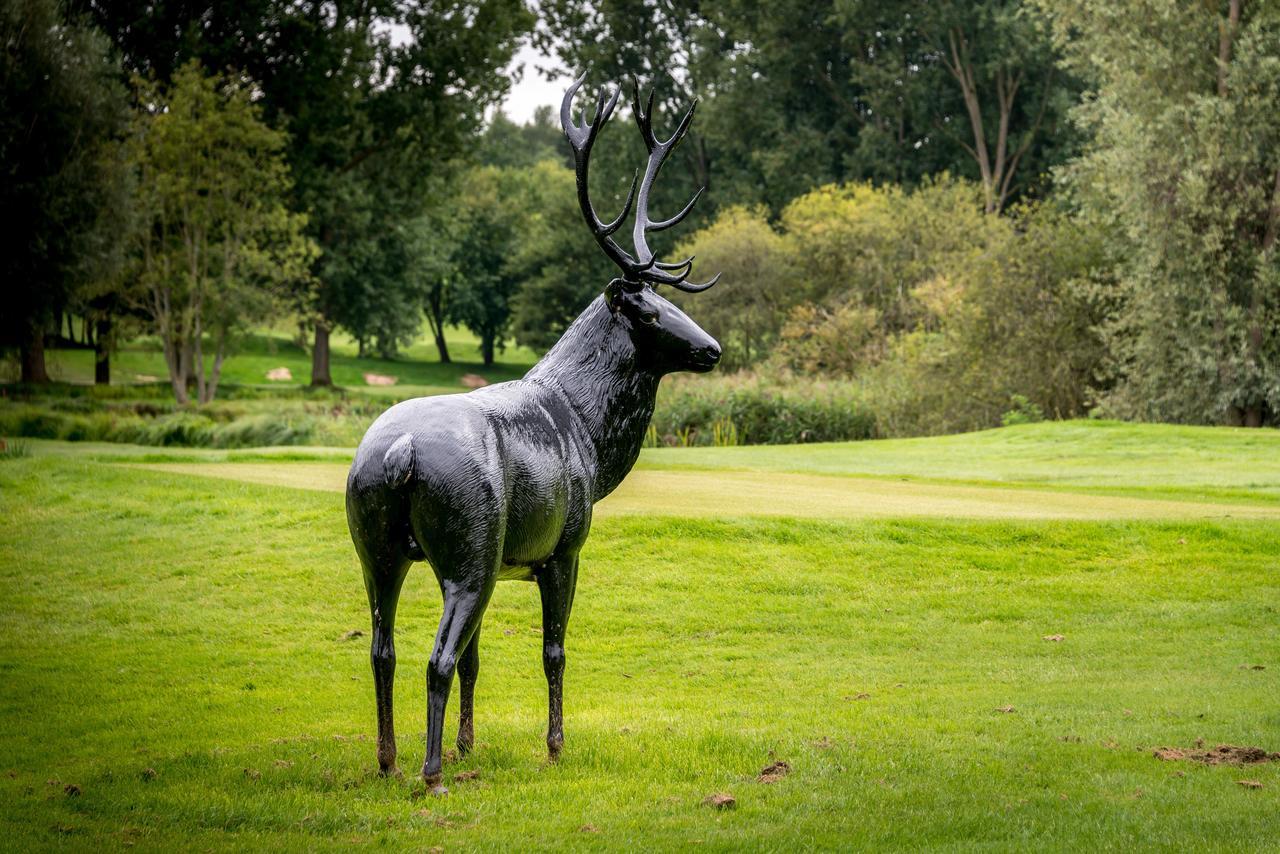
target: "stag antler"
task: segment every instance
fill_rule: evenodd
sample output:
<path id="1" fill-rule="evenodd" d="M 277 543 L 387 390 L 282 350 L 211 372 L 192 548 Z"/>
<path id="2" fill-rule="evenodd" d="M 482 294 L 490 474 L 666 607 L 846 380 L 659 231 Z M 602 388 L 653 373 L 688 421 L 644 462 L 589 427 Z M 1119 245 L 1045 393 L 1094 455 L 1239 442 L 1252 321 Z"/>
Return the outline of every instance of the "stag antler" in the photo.
<path id="1" fill-rule="evenodd" d="M 687 132 L 696 108 L 696 101 L 690 107 L 669 139 L 660 143 L 652 131 L 653 92 L 649 97 L 647 107 L 641 107 L 638 82 L 635 87 L 633 113 L 649 153 L 648 162 L 636 196 L 638 172 L 634 175 L 622 213 L 610 223 L 601 222 L 589 198 L 588 181 L 590 153 L 599 130 L 610 119 L 620 93 L 615 91 L 606 98 L 604 89 L 599 94 L 593 119 L 589 123 L 584 113 L 582 126 L 577 125 L 572 118 L 572 100 L 585 79 L 585 74 L 574 81 L 566 93 L 561 106 L 561 122 L 574 154 L 577 189 L 579 205 L 596 241 L 610 258 L 622 269 L 624 281 L 637 285 L 647 282 L 653 285 L 667 284 L 686 292 L 699 292 L 709 288 L 719 280 L 719 274 L 704 283 L 690 283 L 686 281 L 692 270 L 693 257 L 674 263 L 658 261 L 648 245 L 647 232 L 664 230 L 677 224 L 687 216 L 705 188 L 699 189 L 681 211 L 669 219 L 654 221 L 649 218 L 649 197 L 653 182 L 670 152 Z M 633 231 L 634 255 L 627 253 L 612 238 L 632 209 L 634 201 L 636 213 Z"/>

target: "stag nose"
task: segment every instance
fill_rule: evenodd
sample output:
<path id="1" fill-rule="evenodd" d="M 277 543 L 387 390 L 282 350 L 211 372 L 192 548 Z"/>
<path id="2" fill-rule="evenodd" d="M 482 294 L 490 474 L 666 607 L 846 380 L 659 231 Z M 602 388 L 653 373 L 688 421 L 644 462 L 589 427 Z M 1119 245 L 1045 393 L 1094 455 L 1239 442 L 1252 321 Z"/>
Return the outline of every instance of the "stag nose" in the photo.
<path id="1" fill-rule="evenodd" d="M 694 351 L 695 370 L 699 372 L 709 371 L 716 366 L 721 357 L 721 348 L 718 342 L 708 336 L 705 343 Z"/>

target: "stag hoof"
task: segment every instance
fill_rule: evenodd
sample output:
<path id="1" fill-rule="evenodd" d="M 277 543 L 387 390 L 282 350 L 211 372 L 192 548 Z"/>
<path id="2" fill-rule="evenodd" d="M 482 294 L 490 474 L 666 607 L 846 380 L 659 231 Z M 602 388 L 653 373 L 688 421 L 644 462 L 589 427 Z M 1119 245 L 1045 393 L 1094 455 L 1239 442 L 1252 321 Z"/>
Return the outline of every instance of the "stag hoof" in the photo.
<path id="1" fill-rule="evenodd" d="M 383 777 L 393 777 L 397 779 L 403 779 L 403 774 L 397 765 L 393 764 L 389 766 L 381 766 L 379 769 L 379 775 Z"/>
<path id="2" fill-rule="evenodd" d="M 563 740 L 551 740 L 549 739 L 547 743 L 548 749 L 548 763 L 555 763 L 559 760 L 563 747 Z"/>

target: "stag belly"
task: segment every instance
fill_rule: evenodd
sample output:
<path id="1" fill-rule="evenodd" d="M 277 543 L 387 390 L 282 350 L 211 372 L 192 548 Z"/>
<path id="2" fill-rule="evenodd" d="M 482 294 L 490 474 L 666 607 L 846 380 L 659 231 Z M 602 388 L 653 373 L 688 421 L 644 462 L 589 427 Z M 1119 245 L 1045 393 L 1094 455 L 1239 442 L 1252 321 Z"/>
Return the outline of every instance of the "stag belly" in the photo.
<path id="1" fill-rule="evenodd" d="M 545 562 L 555 554 L 573 520 L 570 497 L 571 485 L 563 467 L 543 458 L 540 465 L 518 466 L 510 490 L 500 578 L 531 578 L 532 568 Z"/>

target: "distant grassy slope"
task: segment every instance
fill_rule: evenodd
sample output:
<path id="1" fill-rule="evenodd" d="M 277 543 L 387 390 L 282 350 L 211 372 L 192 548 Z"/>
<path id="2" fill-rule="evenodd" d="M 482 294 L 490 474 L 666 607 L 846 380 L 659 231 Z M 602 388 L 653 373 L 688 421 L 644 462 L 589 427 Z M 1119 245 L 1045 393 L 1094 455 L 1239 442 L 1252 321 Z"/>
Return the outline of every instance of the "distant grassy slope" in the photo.
<path id="1" fill-rule="evenodd" d="M 1280 495 L 1280 430 L 1202 427 L 1096 421 L 1047 422 L 941 437 L 804 445 L 645 450 L 640 466 L 661 469 L 680 468 L 817 473 L 836 475 L 864 475 L 1086 487 L 1219 488 Z"/>
<path id="2" fill-rule="evenodd" d="M 954 492 L 963 485 L 974 498 L 1013 502 L 983 488 L 1011 488 L 1143 498 L 1280 504 L 1280 431 L 1076 421 L 1040 423 L 944 437 L 812 445 L 646 449 L 642 453 L 631 490 L 645 488 L 661 508 L 697 506 L 714 513 L 721 500 L 743 508 L 754 502 L 768 504 L 769 487 L 779 473 L 824 477 L 807 483 L 791 482 L 787 486 L 808 504 L 820 509 L 826 490 L 848 490 L 840 478 L 876 479 L 879 485 L 861 487 L 867 501 L 885 505 L 866 508 L 878 516 L 909 506 L 914 498 L 933 501 L 930 484 L 940 484 Z M 37 453 L 73 454 L 127 462 L 247 462 L 289 459 L 334 464 L 333 470 L 287 468 L 254 476 L 245 468 L 246 479 L 313 488 L 340 488 L 351 451 L 338 448 L 288 448 L 217 451 L 31 441 Z M 740 472 L 711 479 L 694 491 L 671 478 L 685 471 Z M 671 477 L 646 476 L 667 471 Z M 910 487 L 903 480 L 923 482 Z"/>
<path id="3" fill-rule="evenodd" d="M 451 328 L 447 334 L 452 364 L 441 364 L 433 344 L 424 336 L 402 351 L 396 359 L 358 358 L 356 343 L 340 333 L 333 336 L 331 373 L 335 384 L 352 388 L 368 387 L 362 375 L 367 372 L 397 377 L 397 388 L 410 387 L 417 395 L 464 390 L 459 380 L 463 373 L 477 373 L 494 382 L 520 377 L 536 359 L 536 353 L 516 346 L 499 355 L 493 368 L 482 367 L 477 339 L 463 328 Z M 310 355 L 295 344 L 287 331 L 267 329 L 245 338 L 223 365 L 224 382 L 253 385 L 304 385 L 310 382 Z M 113 383 L 131 383 L 153 378 L 168 378 L 162 353 L 145 340 L 129 344 L 112 357 Z M 75 383 L 93 382 L 93 355 L 87 350 L 48 350 L 47 361 L 52 379 Z M 274 384 L 266 379 L 266 372 L 277 367 L 289 368 L 293 380 Z"/>

